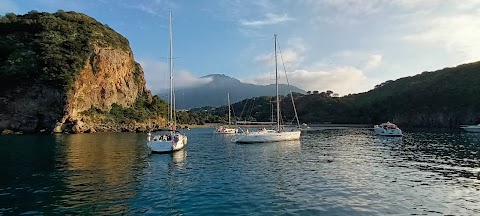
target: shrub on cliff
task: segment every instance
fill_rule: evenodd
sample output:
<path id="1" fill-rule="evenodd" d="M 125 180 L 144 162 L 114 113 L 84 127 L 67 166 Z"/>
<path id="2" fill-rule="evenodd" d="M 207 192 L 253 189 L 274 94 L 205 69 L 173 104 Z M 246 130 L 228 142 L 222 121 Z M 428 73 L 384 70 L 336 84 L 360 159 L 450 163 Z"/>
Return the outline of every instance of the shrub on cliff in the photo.
<path id="1" fill-rule="evenodd" d="M 105 111 L 97 108 L 91 108 L 81 113 L 82 115 L 92 117 L 100 116 L 104 121 L 118 123 L 130 123 L 135 121 L 138 122 L 143 122 L 149 119 L 153 119 L 159 117 L 166 117 L 167 103 L 163 100 L 157 96 L 153 96 L 150 101 L 146 95 L 143 95 L 138 97 L 134 104 L 130 107 L 124 107 L 114 103 L 109 111 Z"/>
<path id="2" fill-rule="evenodd" d="M 32 11 L 24 15 L 17 15 L 10 13 L 0 17 L 0 91 L 9 89 L 14 86 L 23 85 L 30 85 L 34 82 L 60 89 L 68 89 L 85 64 L 94 46 L 119 48 L 125 50 L 130 51 L 128 40 L 107 26 L 86 15 L 80 13 L 59 11 L 55 13 L 41 13 Z"/>

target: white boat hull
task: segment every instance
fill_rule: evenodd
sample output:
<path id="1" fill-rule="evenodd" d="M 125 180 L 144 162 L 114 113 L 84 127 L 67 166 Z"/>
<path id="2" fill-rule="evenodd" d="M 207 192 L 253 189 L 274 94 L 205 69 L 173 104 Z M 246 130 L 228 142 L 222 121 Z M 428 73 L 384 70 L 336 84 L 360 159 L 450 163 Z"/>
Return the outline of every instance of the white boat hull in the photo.
<path id="1" fill-rule="evenodd" d="M 293 131 L 286 131 L 278 132 L 271 130 L 267 130 L 265 131 L 259 131 L 247 133 L 240 134 L 233 137 L 231 141 L 237 143 L 242 143 L 246 144 L 251 143 L 258 143 L 277 142 L 284 141 L 299 140 L 300 138 L 301 131 L 297 130 Z"/>
<path id="2" fill-rule="evenodd" d="M 463 129 L 467 131 L 467 132 L 480 133 L 480 125 L 471 125 L 473 126 L 468 126 L 460 127 Z"/>
<path id="3" fill-rule="evenodd" d="M 214 130 L 214 132 L 212 133 L 217 134 L 236 134 L 238 133 L 238 129 L 230 128 L 226 128 L 222 129 L 218 129 Z"/>
<path id="4" fill-rule="evenodd" d="M 150 141 L 147 142 L 147 146 L 148 146 L 152 153 L 167 153 L 175 151 L 182 149 L 186 146 L 187 142 L 187 136 L 183 135 L 176 135 L 174 139 L 172 140 L 167 140 L 159 139 L 156 137 Z"/>
<path id="5" fill-rule="evenodd" d="M 374 132 L 376 135 L 385 136 L 403 136 L 402 130 L 398 128 L 394 129 L 385 129 L 380 127 L 376 127 L 374 128 Z"/>

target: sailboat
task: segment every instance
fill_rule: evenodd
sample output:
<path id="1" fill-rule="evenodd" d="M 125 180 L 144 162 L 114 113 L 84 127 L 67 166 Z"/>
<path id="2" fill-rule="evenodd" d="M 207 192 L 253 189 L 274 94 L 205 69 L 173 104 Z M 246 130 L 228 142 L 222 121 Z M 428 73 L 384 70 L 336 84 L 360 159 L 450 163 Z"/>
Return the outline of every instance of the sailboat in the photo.
<path id="1" fill-rule="evenodd" d="M 215 129 L 213 133 L 216 134 L 234 134 L 238 133 L 238 129 L 236 128 L 231 128 L 231 107 L 230 102 L 229 93 L 227 93 L 228 109 L 228 127 L 227 125 L 223 125 L 216 128 Z"/>
<path id="2" fill-rule="evenodd" d="M 277 52 L 277 36 L 278 35 L 274 34 L 275 46 L 275 57 L 276 95 L 276 129 L 266 129 L 264 128 L 258 131 L 249 132 L 248 129 L 242 133 L 235 136 L 231 139 L 232 142 L 239 143 L 258 143 L 275 142 L 284 141 L 299 140 L 300 138 L 301 132 L 299 128 L 295 128 L 287 130 L 280 126 L 280 105 L 279 94 L 278 75 Z M 298 117 L 296 115 L 297 121 L 298 125 Z M 293 104 L 293 98 L 292 101 Z"/>
<path id="3" fill-rule="evenodd" d="M 185 134 L 181 134 L 177 129 L 176 121 L 175 106 L 174 81 L 173 83 L 173 50 L 172 27 L 172 12 L 170 12 L 170 89 L 169 102 L 168 113 L 169 111 L 168 120 L 168 126 L 172 127 L 167 130 L 162 130 L 152 131 L 148 133 L 147 138 L 147 145 L 152 153 L 167 153 L 175 151 L 182 149 L 186 146 L 187 142 L 187 137 Z M 152 132 L 159 133 L 152 136 Z"/>

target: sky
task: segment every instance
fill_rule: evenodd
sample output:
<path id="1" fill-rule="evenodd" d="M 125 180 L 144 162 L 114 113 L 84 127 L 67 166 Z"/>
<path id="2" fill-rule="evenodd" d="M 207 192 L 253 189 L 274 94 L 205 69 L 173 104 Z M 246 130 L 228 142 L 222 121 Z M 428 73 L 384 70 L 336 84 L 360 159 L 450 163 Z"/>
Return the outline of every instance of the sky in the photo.
<path id="1" fill-rule="evenodd" d="M 135 60 L 139 62 L 144 69 L 148 88 L 154 92 L 159 92 L 168 87 L 169 25 L 169 11 L 173 12 L 173 50 L 176 86 L 180 88 L 203 84 L 212 81 L 201 77 L 210 74 L 224 74 L 248 83 L 261 84 L 270 84 L 274 82 L 274 34 L 278 34 L 280 82 L 285 83 L 286 73 L 290 84 L 308 91 L 322 91 L 331 90 L 342 95 L 367 91 L 385 81 L 480 60 L 480 0 L 261 0 L 90 0 L 86 1 L 62 0 L 0 0 L 0 14 L 11 12 L 22 14 L 32 10 L 54 12 L 60 9 L 84 13 L 109 26 L 127 38 L 133 51 Z"/>

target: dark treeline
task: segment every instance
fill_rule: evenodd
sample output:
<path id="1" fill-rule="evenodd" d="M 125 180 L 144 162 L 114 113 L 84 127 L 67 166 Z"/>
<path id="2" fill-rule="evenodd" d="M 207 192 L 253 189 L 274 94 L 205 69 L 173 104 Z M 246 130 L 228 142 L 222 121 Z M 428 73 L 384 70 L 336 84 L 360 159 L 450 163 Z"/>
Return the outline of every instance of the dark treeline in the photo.
<path id="1" fill-rule="evenodd" d="M 368 92 L 340 97 L 332 91 L 321 92 L 315 91 L 305 95 L 294 93 L 294 98 L 299 118 L 301 123 L 321 123 L 325 122 L 338 123 L 351 123 L 374 124 L 389 121 L 393 121 L 401 126 L 424 127 L 456 127 L 463 124 L 478 124 L 480 120 L 480 62 L 476 62 L 457 66 L 453 68 L 447 68 L 433 72 L 424 72 L 418 75 L 402 78 L 394 81 L 390 80 L 377 86 Z M 243 120 L 270 121 L 274 99 L 270 97 L 258 97 L 241 101 L 232 105 L 232 109 L 236 119 Z M 286 123 L 292 122 L 294 114 L 290 96 L 281 98 L 282 119 Z M 228 112 L 226 105 L 215 109 L 210 107 L 202 110 L 202 112 L 220 116 L 224 119 Z M 200 110 L 191 110 L 195 112 Z"/>

